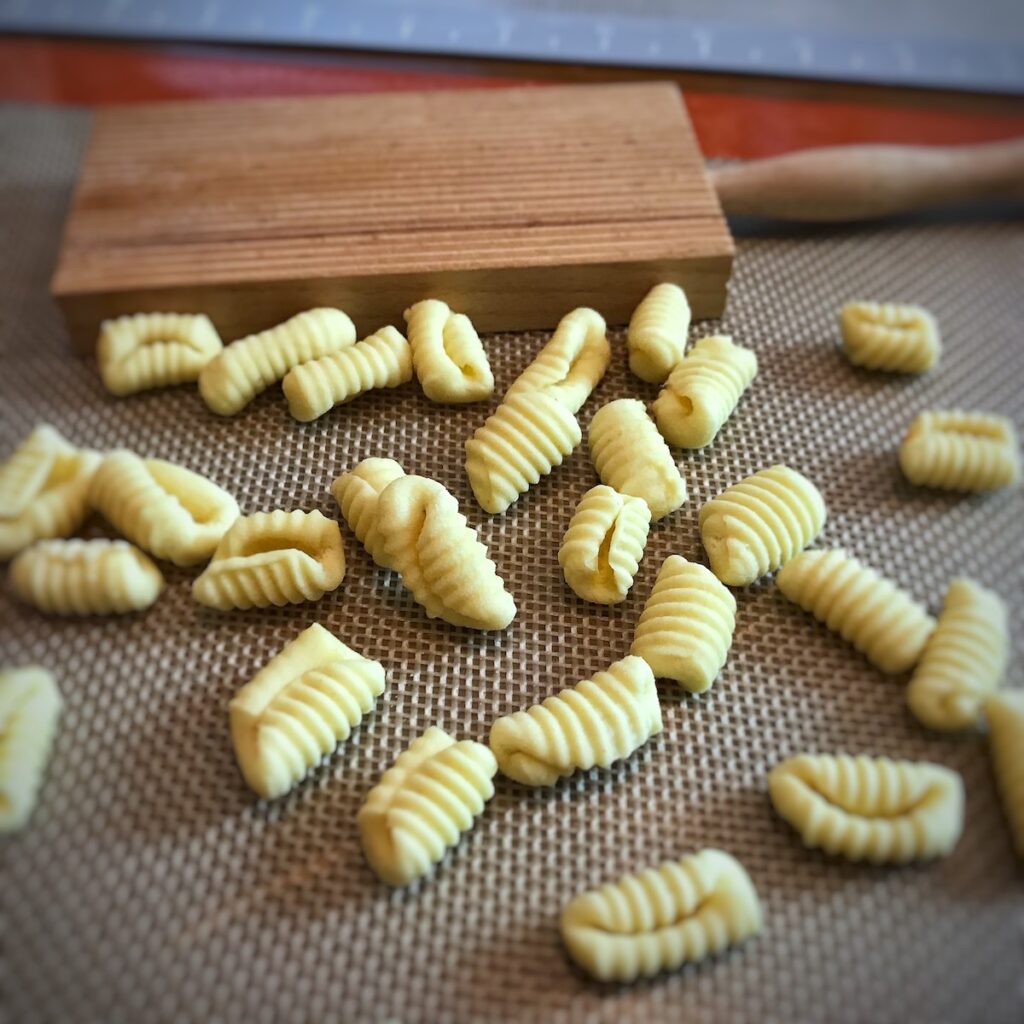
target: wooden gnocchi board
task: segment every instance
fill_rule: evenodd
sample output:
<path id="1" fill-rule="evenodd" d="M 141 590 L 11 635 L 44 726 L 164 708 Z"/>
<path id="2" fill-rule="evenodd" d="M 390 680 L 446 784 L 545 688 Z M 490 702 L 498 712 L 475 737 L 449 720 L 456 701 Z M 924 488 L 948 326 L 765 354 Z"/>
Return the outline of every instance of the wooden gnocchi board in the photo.
<path id="1" fill-rule="evenodd" d="M 663 279 L 684 285 L 697 318 L 722 314 L 734 248 L 677 87 L 667 82 L 242 101 L 186 102 L 99 109 L 77 182 L 52 283 L 77 349 L 91 351 L 102 318 L 139 311 L 208 312 L 227 340 L 261 329 L 313 305 L 339 305 L 365 333 L 387 322 L 401 325 L 402 310 L 418 299 L 435 295 L 470 315 L 481 332 L 551 328 L 566 310 L 581 304 L 596 306 L 612 324 L 624 322 L 647 288 Z"/>

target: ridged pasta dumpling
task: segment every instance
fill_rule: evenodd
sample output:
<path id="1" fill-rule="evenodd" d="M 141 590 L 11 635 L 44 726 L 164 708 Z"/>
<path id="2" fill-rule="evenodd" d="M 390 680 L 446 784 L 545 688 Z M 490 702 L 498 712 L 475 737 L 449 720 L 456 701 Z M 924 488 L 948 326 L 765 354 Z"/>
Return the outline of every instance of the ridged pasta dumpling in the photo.
<path id="1" fill-rule="evenodd" d="M 687 495 L 686 485 L 667 445 L 648 415 L 642 402 L 634 399 L 619 399 L 606 404 L 593 416 L 588 431 L 588 443 L 592 462 L 602 482 L 620 492 L 641 498 L 647 503 L 653 520 L 660 520 L 681 506 Z"/>
<path id="2" fill-rule="evenodd" d="M 403 468 L 395 460 L 384 458 L 368 458 L 357 464 L 353 469 L 342 474 L 332 483 L 331 490 L 346 522 L 377 564 L 387 567 L 377 523 L 377 509 L 379 496 L 389 484 L 405 474 Z"/>
<path id="3" fill-rule="evenodd" d="M 486 398 L 494 390 L 494 380 L 486 352 L 470 319 L 463 314 L 453 312 L 446 303 L 435 299 L 428 299 L 416 303 L 404 312 L 415 371 L 425 395 L 432 401 L 443 403 L 468 403 Z"/>
<path id="4" fill-rule="evenodd" d="M 1024 861 L 1024 691 L 1015 690 L 993 695 L 985 703 L 985 714 L 988 725 L 990 750 L 995 777 L 1017 855 Z"/>
<path id="5" fill-rule="evenodd" d="M 510 778 L 529 786 L 549 786 L 579 770 L 587 770 L 595 766 L 608 769 L 614 762 L 627 758 L 662 729 L 661 711 L 653 673 L 642 659 L 629 656 L 613 664 L 609 668 L 528 708 L 497 719 L 491 727 L 489 742 L 501 772 Z"/>
<path id="6" fill-rule="evenodd" d="M 906 671 L 917 663 L 935 626 L 935 621 L 915 599 L 892 582 L 839 549 L 804 551 L 786 564 L 775 579 L 784 595 L 852 644 L 883 672 L 894 674 Z"/>
<path id="7" fill-rule="evenodd" d="M 1001 684 L 1009 656 L 1009 629 L 1008 610 L 999 595 L 968 579 L 953 580 L 946 593 L 943 608 L 937 623 L 924 648 L 907 691 L 907 701 L 912 712 L 923 725 L 938 730 L 954 730 L 974 728 L 980 721 L 984 702 Z"/>
<path id="8" fill-rule="evenodd" d="M 941 353 L 941 344 L 938 326 L 932 314 L 920 306 L 869 302 L 851 302 L 841 306 L 840 323 L 844 354 L 853 364 L 870 369 L 909 373 L 920 373 L 930 369 L 936 364 Z"/>
<path id="9" fill-rule="evenodd" d="M 387 884 L 401 887 L 427 874 L 472 826 L 494 793 L 493 778 L 498 768 L 493 753 L 483 744 L 466 740 L 458 742 L 438 727 L 432 727 L 411 743 L 371 790 L 356 817 L 363 850 L 370 867 Z"/>
<path id="10" fill-rule="evenodd" d="M 231 738 L 239 767 L 248 785 L 265 800 L 283 796 L 323 758 L 348 738 L 385 689 L 384 666 L 353 651 L 320 624 L 313 624 L 291 641 L 233 696 L 229 704 Z"/>
<path id="11" fill-rule="evenodd" d="M 964 812 L 964 786 L 959 774 L 946 767 L 926 762 L 894 761 L 884 757 L 802 754 L 780 763 L 768 774 L 769 794 L 776 811 L 800 833 L 805 845 L 854 860 L 899 864 L 945 856 L 953 850 L 962 833 Z"/>
<path id="12" fill-rule="evenodd" d="M 718 849 L 706 849 L 617 880 L 576 897 L 563 910 L 560 923 L 561 934 L 572 961 L 600 981 L 629 982 L 704 959 L 758 934 L 762 927 L 762 913 L 757 892 L 747 871 L 733 856 Z"/>
<path id="13" fill-rule="evenodd" d="M 745 586 L 783 565 L 817 537 L 825 523 L 826 511 L 824 500 L 815 485 L 800 473 L 784 465 L 774 465 L 740 481 L 703 505 L 698 520 L 703 545 L 708 555 L 712 571 L 724 583 L 731 586 Z"/>
<path id="14" fill-rule="evenodd" d="M 654 286 L 635 309 L 630 320 L 627 338 L 630 370 L 639 378 L 650 383 L 662 383 L 683 357 L 690 325 L 691 311 L 685 292 L 676 284 L 665 282 Z"/>

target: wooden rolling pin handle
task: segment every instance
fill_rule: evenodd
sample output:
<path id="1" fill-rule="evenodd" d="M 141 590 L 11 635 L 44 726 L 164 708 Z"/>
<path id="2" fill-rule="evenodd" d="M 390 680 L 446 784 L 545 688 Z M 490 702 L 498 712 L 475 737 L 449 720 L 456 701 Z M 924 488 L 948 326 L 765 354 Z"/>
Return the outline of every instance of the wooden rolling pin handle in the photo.
<path id="1" fill-rule="evenodd" d="M 1024 138 L 1002 142 L 958 147 L 923 147 L 871 145 L 814 149 L 714 170 L 711 175 L 725 214 L 748 215 L 804 221 L 842 221 L 868 219 L 951 203 L 998 199 L 1024 199 Z"/>

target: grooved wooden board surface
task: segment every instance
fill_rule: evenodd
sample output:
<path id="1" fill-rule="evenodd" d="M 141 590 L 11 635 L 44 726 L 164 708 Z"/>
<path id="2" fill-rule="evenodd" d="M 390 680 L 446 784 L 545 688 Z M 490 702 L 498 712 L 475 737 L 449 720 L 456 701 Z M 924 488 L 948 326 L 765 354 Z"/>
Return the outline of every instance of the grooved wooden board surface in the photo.
<path id="1" fill-rule="evenodd" d="M 227 339 L 265 327 L 314 303 L 341 306 L 363 322 L 401 322 L 402 309 L 417 299 L 436 294 L 471 316 L 482 331 L 552 327 L 569 305 L 598 305 L 612 323 L 624 322 L 647 288 L 664 278 L 684 284 L 698 317 L 722 313 L 733 247 L 676 86 L 667 83 L 636 84 L 150 105 L 99 110 L 67 223 L 52 287 L 81 348 L 90 348 L 102 317 L 145 309 L 209 312 Z"/>

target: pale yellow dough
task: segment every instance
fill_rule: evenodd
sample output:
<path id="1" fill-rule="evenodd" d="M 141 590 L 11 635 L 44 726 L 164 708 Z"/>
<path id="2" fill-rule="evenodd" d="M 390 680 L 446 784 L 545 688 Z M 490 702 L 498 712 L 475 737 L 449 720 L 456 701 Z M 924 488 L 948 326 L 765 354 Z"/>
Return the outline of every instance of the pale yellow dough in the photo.
<path id="1" fill-rule="evenodd" d="M 415 371 L 425 394 L 430 400 L 441 403 L 466 403 L 484 399 L 494 391 L 494 380 L 485 350 L 473 325 L 467 316 L 452 311 L 445 302 L 434 299 L 428 299 L 416 303 L 404 312 Z"/>
<path id="2" fill-rule="evenodd" d="M 989 730 L 989 744 L 993 767 L 1014 847 L 1019 858 L 1024 862 L 1024 691 L 1014 689 L 990 697 L 984 706 Z"/>
<path id="3" fill-rule="evenodd" d="M 404 470 L 396 461 L 384 458 L 369 458 L 360 462 L 351 470 L 339 476 L 332 484 L 331 491 L 341 510 L 346 522 L 377 564 L 387 567 L 377 524 L 377 509 L 379 496 L 390 483 L 404 475 Z"/>
<path id="4" fill-rule="evenodd" d="M 920 373 L 933 368 L 941 355 L 941 343 L 938 326 L 934 318 L 926 309 L 914 305 L 882 304 L 871 302 L 850 302 L 840 309 L 840 323 L 844 353 L 853 364 L 867 368 L 895 372 Z"/>
<path id="5" fill-rule="evenodd" d="M 650 383 L 663 383 L 676 364 L 683 358 L 691 316 L 690 307 L 683 288 L 671 283 L 660 283 L 652 288 L 636 308 L 630 320 L 627 340 L 630 370 L 639 378 Z"/>

